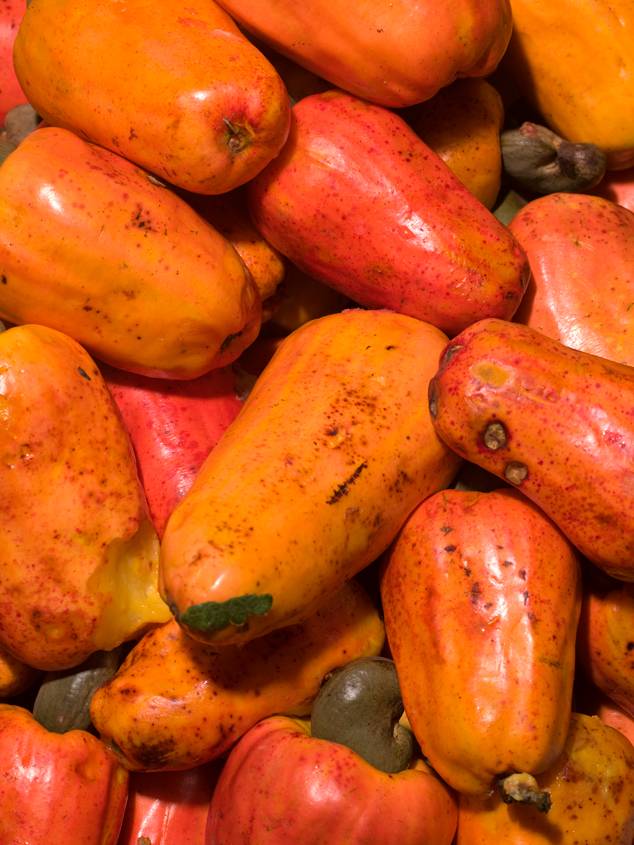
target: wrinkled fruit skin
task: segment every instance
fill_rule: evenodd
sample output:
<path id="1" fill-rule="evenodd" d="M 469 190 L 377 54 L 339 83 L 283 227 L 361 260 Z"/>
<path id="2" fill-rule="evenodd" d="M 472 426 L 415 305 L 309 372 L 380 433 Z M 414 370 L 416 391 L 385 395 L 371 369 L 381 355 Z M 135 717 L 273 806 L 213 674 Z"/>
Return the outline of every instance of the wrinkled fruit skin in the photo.
<path id="1" fill-rule="evenodd" d="M 129 774 L 101 741 L 88 732 L 75 730 L 62 734 L 53 733 L 40 726 L 29 711 L 20 707 L 0 703 L 0 769 L 4 775 L 0 781 L 0 841 L 9 845 L 27 843 L 102 845 L 116 845 L 127 801 Z"/>
<path id="2" fill-rule="evenodd" d="M 304 621 L 387 547 L 414 506 L 429 494 L 448 485 L 462 462 L 434 433 L 425 399 L 428 383 L 447 337 L 431 325 L 393 312 L 355 309 L 313 320 L 287 337 L 259 378 L 244 407 L 207 458 L 190 489 L 169 519 L 161 545 L 161 593 L 191 637 L 217 644 L 242 643 L 281 627 Z M 253 595 L 273 598 L 267 612 L 212 629 L 193 627 L 182 617 L 194 607 L 214 602 L 218 605 Z"/>
<path id="3" fill-rule="evenodd" d="M 258 721 L 274 714 L 308 715 L 325 675 L 353 659 L 380 654 L 385 640 L 385 629 L 376 607 L 360 584 L 351 579 L 339 593 L 303 623 L 278 630 L 240 646 L 211 647 L 188 636 L 174 620 L 148 633 L 134 648 L 114 678 L 96 691 L 91 702 L 91 718 L 102 739 L 111 745 L 124 766 L 131 770 L 179 770 L 218 758 Z"/>
<path id="4" fill-rule="evenodd" d="M 508 0 L 492 0 L 484 4 L 469 0 L 455 0 L 441 4 L 408 0 L 395 0 L 391 4 L 335 0 L 326 4 L 312 3 L 299 11 L 294 0 L 279 0 L 274 5 L 264 0 L 219 0 L 221 4 L 237 22 L 281 53 L 334 85 L 376 104 L 391 107 L 407 106 L 427 100 L 459 76 L 487 76 L 496 68 L 508 44 L 512 28 L 511 9 Z"/>
<path id="5" fill-rule="evenodd" d="M 259 51 L 248 42 L 228 15 L 212 0 L 197 0 L 195 7 L 163 0 L 103 3 L 98 0 L 33 0 L 25 13 L 14 47 L 14 63 L 17 76 L 34 110 L 53 126 L 63 127 L 130 160 L 179 187 L 199 193 L 220 194 L 247 182 L 278 153 L 287 138 L 290 116 L 288 95 L 279 75 Z"/>
<path id="6" fill-rule="evenodd" d="M 436 431 L 458 454 L 516 486 L 557 524 L 571 542 L 600 569 L 621 580 L 634 581 L 634 499 L 632 495 L 632 462 L 634 458 L 634 369 L 567 347 L 530 328 L 501 320 L 481 320 L 459 335 L 446 348 L 429 389 L 430 410 Z"/>
<path id="7" fill-rule="evenodd" d="M 234 361 L 258 334 L 261 317 L 261 300 L 255 283 L 235 249 L 167 187 L 156 184 L 145 171 L 120 156 L 86 141 L 65 129 L 49 127 L 33 131 L 1 165 L 0 180 L 0 318 L 15 324 L 36 323 L 53 327 L 70 335 L 100 360 L 129 371 L 155 377 L 190 379 Z"/>
<path id="8" fill-rule="evenodd" d="M 562 753 L 549 769 L 537 778 L 540 786 L 551 794 L 552 806 L 547 816 L 530 807 L 504 804 L 498 792 L 484 800 L 460 795 L 458 831 L 454 845 L 490 845 L 494 843 L 520 843 L 524 845 L 542 845 L 582 843 L 586 845 L 630 845 L 634 831 L 634 748 L 629 740 L 616 730 L 603 724 L 599 718 L 573 713 L 569 733 Z"/>
<path id="9" fill-rule="evenodd" d="M 75 667 L 96 650 L 111 650 L 124 641 L 144 633 L 150 625 L 167 621 L 171 613 L 158 594 L 158 538 L 150 521 L 128 437 L 116 407 L 94 362 L 82 347 L 66 335 L 41 326 L 19 326 L 0 334 L 0 456 L 0 642 L 13 654 L 32 667 L 53 670 Z"/>
<path id="10" fill-rule="evenodd" d="M 356 302 L 368 308 L 388 308 L 430 323 L 451 336 L 483 317 L 511 318 L 519 304 L 529 277 L 528 260 L 516 240 L 473 195 L 440 159 L 397 114 L 340 91 L 335 90 L 302 99 L 293 109 L 290 135 L 283 151 L 247 187 L 250 214 L 263 236 L 305 273 L 351 297 Z"/>
<path id="11" fill-rule="evenodd" d="M 575 665 L 575 639 L 581 603 L 581 577 L 577 552 L 545 514 L 514 488 L 482 493 L 448 489 L 428 498 L 411 515 L 382 560 L 381 593 L 390 650 L 398 671 L 405 710 L 423 752 L 436 771 L 453 788 L 462 793 L 482 796 L 495 787 L 497 777 L 513 772 L 536 774 L 548 768 L 560 754 L 568 732 Z"/>
<path id="12" fill-rule="evenodd" d="M 371 842 L 377 845 L 417 845 L 422 842 L 432 845 L 450 845 L 456 828 L 456 800 L 450 789 L 419 759 L 417 767 L 392 775 L 380 772 L 345 746 L 311 737 L 305 726 L 285 717 L 274 717 L 261 722 L 245 735 L 231 753 L 220 776 L 211 804 L 204 845 L 329 845 L 346 842 Z"/>

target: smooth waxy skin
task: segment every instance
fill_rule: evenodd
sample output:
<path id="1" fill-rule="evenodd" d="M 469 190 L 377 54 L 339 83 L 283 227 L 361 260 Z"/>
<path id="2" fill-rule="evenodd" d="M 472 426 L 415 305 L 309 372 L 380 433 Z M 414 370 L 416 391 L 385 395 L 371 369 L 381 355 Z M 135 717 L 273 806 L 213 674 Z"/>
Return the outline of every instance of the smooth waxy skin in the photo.
<path id="1" fill-rule="evenodd" d="M 443 162 L 397 114 L 335 89 L 303 99 L 293 107 L 291 131 L 283 151 L 247 187 L 251 217 L 264 236 L 304 272 L 342 292 L 366 307 L 391 309 L 433 324 L 451 336 L 484 316 L 509 319 L 516 311 L 528 280 L 528 261 L 516 240 L 471 193 Z"/>
<path id="2" fill-rule="evenodd" d="M 584 352 L 575 351 L 528 327 L 500 320 L 481 320 L 455 338 L 444 351 L 438 372 L 429 385 L 430 408 L 436 431 L 459 455 L 519 487 L 520 491 L 542 508 L 585 556 L 607 573 L 626 581 L 634 581 L 634 508 L 632 470 L 634 455 L 634 369 Z M 488 447 L 484 438 L 491 425 L 503 427 L 503 439 Z"/>
<path id="3" fill-rule="evenodd" d="M 229 16 L 212 0 L 201 0 L 183 5 L 161 0 L 112 0 L 106 3 L 95 0 L 33 0 L 24 16 L 14 47 L 14 65 L 20 84 L 37 113 L 54 126 L 60 126 L 121 155 L 178 186 L 199 193 L 220 194 L 248 181 L 279 152 L 288 134 L 290 108 L 287 91 L 271 64 L 246 40 Z"/>
<path id="4" fill-rule="evenodd" d="M 608 200 L 582 194 L 556 193 L 530 201 L 512 220 L 509 227 L 526 252 L 531 268 L 531 279 L 513 320 L 534 328 L 572 348 L 630 365 L 634 363 L 634 213 Z"/>
<path id="5" fill-rule="evenodd" d="M 513 0 L 513 33 L 502 63 L 502 69 L 544 117 L 548 126 L 568 141 L 595 143 L 607 154 L 609 169 L 623 169 L 634 165 L 634 4 L 629 0 L 565 0 L 553 3 L 548 0 Z"/>
<path id="6" fill-rule="evenodd" d="M 345 582 L 375 559 L 391 541 L 410 511 L 426 496 L 447 485 L 459 469 L 460 460 L 433 432 L 425 397 L 428 383 L 447 337 L 427 323 L 391 312 L 356 309 L 314 320 L 287 336 L 259 379 L 242 410 L 205 461 L 189 491 L 169 519 L 161 545 L 161 592 L 179 620 L 190 607 L 211 601 L 220 603 L 245 595 L 273 595 L 272 608 L 263 616 L 250 616 L 245 626 L 229 625 L 218 630 L 186 629 L 195 638 L 219 644 L 244 642 L 282 626 L 302 622 L 339 591 Z"/>
<path id="7" fill-rule="evenodd" d="M 0 172 L 0 317 L 12 323 L 39 323 L 63 331 L 85 346 L 95 357 L 120 368 L 155 377 L 190 379 L 233 361 L 259 333 L 262 303 L 255 283 L 235 249 L 170 190 L 151 181 L 147 173 L 120 156 L 85 141 L 66 129 L 50 127 L 36 130 L 3 162 Z"/>
<path id="8" fill-rule="evenodd" d="M 505 805 L 497 791 L 488 799 L 460 796 L 458 830 L 454 845 L 490 845 L 498 842 L 507 845 L 582 845 L 630 845 L 634 831 L 634 749 L 630 741 L 616 730 L 603 724 L 599 718 L 573 713 L 569 733 L 562 753 L 549 769 L 538 777 L 539 786 L 551 793 L 552 807 L 546 816 L 531 807 Z"/>
<path id="9" fill-rule="evenodd" d="M 385 642 L 385 630 L 377 609 L 361 585 L 350 580 L 339 593 L 302 624 L 279 630 L 240 646 L 223 646 L 217 651 L 191 638 L 173 621 L 147 634 L 129 655 L 114 679 L 103 685 L 92 698 L 91 718 L 104 741 L 117 743 L 112 746 L 126 768 L 133 770 L 180 770 L 220 757 L 258 721 L 273 714 L 307 715 L 326 674 L 356 658 L 378 656 Z"/>
<path id="10" fill-rule="evenodd" d="M 369 101 L 388 107 L 408 106 L 426 100 L 458 76 L 486 76 L 496 68 L 507 46 L 512 26 L 510 4 L 505 0 L 490 0 L 485 3 L 463 0 L 441 3 L 400 0 L 387 4 L 380 2 L 349 2 L 345 0 L 301 6 L 291 0 L 220 0 L 220 4 L 245 28 L 297 63 L 337 86 Z"/>
<path id="11" fill-rule="evenodd" d="M 456 799 L 452 792 L 420 758 L 413 759 L 411 767 L 394 775 L 380 772 L 346 746 L 311 737 L 307 725 L 285 717 L 272 717 L 261 722 L 245 735 L 232 751 L 221 773 L 211 804 L 205 839 L 206 845 L 306 845 L 330 845 L 334 843 L 371 842 L 375 845 L 450 845 L 456 828 Z"/>
<path id="12" fill-rule="evenodd" d="M 515 489 L 486 493 L 446 490 L 431 496 L 414 511 L 384 557 L 381 590 L 388 639 L 399 676 L 405 710 L 421 748 L 435 770 L 453 788 L 465 794 L 483 795 L 495 786 L 496 777 L 517 771 L 535 774 L 548 768 L 562 751 L 569 725 L 575 662 L 575 638 L 581 602 L 581 579 L 576 551 L 549 519 Z"/>
<path id="13" fill-rule="evenodd" d="M 56 331 L 39 326 L 14 327 L 0 335 L 0 456 L 0 642 L 25 663 L 40 669 L 53 670 L 75 667 L 96 650 L 111 650 L 125 640 L 141 635 L 150 625 L 167 621 L 171 613 L 158 594 L 158 539 L 148 515 L 129 440 L 114 403 L 93 360 L 75 341 Z"/>
<path id="14" fill-rule="evenodd" d="M 634 717 L 634 584 L 625 584 L 620 588 L 604 592 L 589 585 L 585 587 L 579 630 L 578 643 L 579 662 L 588 678 L 609 697 Z"/>
<path id="15" fill-rule="evenodd" d="M 129 774 L 101 741 L 88 732 L 75 730 L 62 734 L 52 733 L 39 725 L 27 709 L 0 703 L 0 767 L 3 773 L 0 783 L 0 841 L 9 844 L 46 843 L 50 845 L 66 845 L 70 842 L 80 842 L 84 845 L 114 845 L 117 841 L 127 801 Z"/>

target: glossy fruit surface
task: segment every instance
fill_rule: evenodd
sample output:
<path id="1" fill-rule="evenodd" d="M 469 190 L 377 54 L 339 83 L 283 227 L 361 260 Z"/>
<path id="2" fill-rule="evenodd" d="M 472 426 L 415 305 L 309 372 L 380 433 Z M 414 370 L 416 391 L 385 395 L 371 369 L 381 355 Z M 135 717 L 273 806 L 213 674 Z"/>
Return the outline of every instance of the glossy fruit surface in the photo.
<path id="1" fill-rule="evenodd" d="M 97 0 L 33 0 L 24 16 L 14 47 L 15 71 L 32 106 L 49 124 L 72 130 L 84 138 L 121 155 L 175 185 L 199 193 L 219 194 L 246 182 L 279 152 L 288 134 L 290 107 L 287 93 L 279 76 L 261 53 L 246 40 L 230 17 L 212 0 L 198 0 L 192 5 L 152 0 L 101 3 Z"/>
<path id="2" fill-rule="evenodd" d="M 454 0 L 440 4 L 428 1 L 396 0 L 391 3 L 335 0 L 326 4 L 314 3 L 301 8 L 292 0 L 221 0 L 221 5 L 245 28 L 297 63 L 337 86 L 371 102 L 390 107 L 406 106 L 428 99 L 459 76 L 486 76 L 495 69 L 508 43 L 512 27 L 511 10 L 507 0 L 487 0 L 486 4 L 467 0 Z"/>
<path id="3" fill-rule="evenodd" d="M 210 809 L 205 840 L 206 845 L 288 845 L 300 842 L 310 845 L 331 845 L 335 842 L 371 842 L 377 845 L 417 845 L 422 842 L 432 845 L 450 845 L 456 826 L 456 804 L 454 795 L 422 760 L 418 759 L 411 767 L 393 776 L 381 772 L 345 746 L 311 737 L 306 725 L 284 717 L 275 717 L 262 721 L 246 734 L 231 753 L 220 776 Z"/>
<path id="4" fill-rule="evenodd" d="M 439 369 L 429 385 L 430 408 L 436 431 L 457 453 L 513 484 L 544 511 L 589 560 L 612 576 L 628 581 L 634 580 L 634 507 L 631 469 L 634 452 L 634 368 L 569 348 L 533 329 L 503 320 L 484 320 L 469 327 L 449 344 L 441 357 Z"/>
<path id="5" fill-rule="evenodd" d="M 524 252 L 509 231 L 476 199 L 435 152 L 395 113 L 338 90 L 303 98 L 293 109 L 291 132 L 283 151 L 248 185 L 249 207 L 254 222 L 266 238 L 304 272 L 351 297 L 356 302 L 368 308 L 389 308 L 435 325 L 450 337 L 483 317 L 511 318 L 518 306 L 528 280 L 528 264 Z"/>
<path id="6" fill-rule="evenodd" d="M 581 603 L 581 577 L 577 552 L 545 514 L 514 488 L 483 493 L 454 490 L 439 491 L 416 508 L 383 558 L 381 594 L 391 652 L 399 674 L 405 710 L 427 760 L 451 787 L 463 793 L 482 796 L 495 787 L 497 778 L 512 772 L 536 774 L 548 768 L 561 752 L 569 728 L 575 661 L 575 640 Z"/>
<path id="7" fill-rule="evenodd" d="M 388 311 L 353 309 L 311 321 L 287 337 L 261 375 L 242 410 L 202 466 L 190 490 L 170 517 L 162 540 L 161 591 L 179 621 L 191 636 L 217 645 L 242 642 L 308 618 L 386 548 L 413 507 L 426 496 L 450 483 L 461 462 L 433 431 L 425 399 L 428 382 L 447 337 L 428 323 Z"/>
<path id="8" fill-rule="evenodd" d="M 120 368 L 155 377 L 190 379 L 233 361 L 258 333 L 261 316 L 261 300 L 255 283 L 235 249 L 173 192 L 128 160 L 83 139 L 67 129 L 45 127 L 30 134 L 0 166 L 0 317 L 12 323 L 41 323 L 69 334 L 99 359 Z"/>

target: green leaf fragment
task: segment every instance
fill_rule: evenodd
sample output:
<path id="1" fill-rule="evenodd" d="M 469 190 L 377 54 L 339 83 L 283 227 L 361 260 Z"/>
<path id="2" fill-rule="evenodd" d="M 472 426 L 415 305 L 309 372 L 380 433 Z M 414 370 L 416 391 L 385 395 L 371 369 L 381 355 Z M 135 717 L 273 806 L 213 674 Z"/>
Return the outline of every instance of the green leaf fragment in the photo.
<path id="1" fill-rule="evenodd" d="M 189 607 L 181 617 L 181 621 L 188 626 L 203 631 L 218 630 L 232 624 L 238 626 L 246 624 L 248 616 L 260 616 L 266 614 L 270 609 L 273 603 L 273 598 L 271 594 L 248 594 L 229 599 L 224 602 L 206 602 Z"/>

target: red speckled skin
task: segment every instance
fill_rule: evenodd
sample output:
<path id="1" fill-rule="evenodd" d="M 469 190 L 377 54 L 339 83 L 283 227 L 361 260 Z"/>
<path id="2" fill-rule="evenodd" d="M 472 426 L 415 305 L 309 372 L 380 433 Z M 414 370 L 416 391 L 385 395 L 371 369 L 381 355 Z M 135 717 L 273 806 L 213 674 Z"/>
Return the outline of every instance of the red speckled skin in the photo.
<path id="1" fill-rule="evenodd" d="M 286 717 L 272 717 L 261 722 L 245 735 L 231 753 L 220 776 L 211 804 L 204 845 L 329 845 L 358 842 L 379 845 L 449 845 L 455 832 L 457 815 L 455 796 L 419 759 L 418 766 L 393 775 L 382 773 L 345 746 L 311 737 L 305 726 Z"/>
<path id="2" fill-rule="evenodd" d="M 50 125 L 64 127 L 138 164 L 179 187 L 199 193 L 218 194 L 247 182 L 279 152 L 287 137 L 290 118 L 289 96 L 279 75 L 259 51 L 246 40 L 230 17 L 212 0 L 178 3 L 168 0 L 33 0 L 24 16 L 14 47 L 15 72 L 32 106 Z M 234 138 L 241 138 L 237 150 L 230 147 Z"/>
<path id="3" fill-rule="evenodd" d="M 545 511 L 581 552 L 606 573 L 626 581 L 634 581 L 634 368 L 569 348 L 528 327 L 506 321 L 490 319 L 474 324 L 449 343 L 441 357 L 439 370 L 429 385 L 430 408 L 437 433 L 459 454 L 503 479 L 511 462 L 526 466 L 527 476 L 516 483 L 521 491 Z M 506 445 L 494 451 L 485 444 L 484 433 L 491 422 L 501 423 L 506 431 Z"/>
<path id="4" fill-rule="evenodd" d="M 577 552 L 545 514 L 514 488 L 482 493 L 446 489 L 429 498 L 415 510 L 384 557 L 381 590 L 388 642 L 397 668 L 405 710 L 423 752 L 439 775 L 453 788 L 464 794 L 483 795 L 495 786 L 496 778 L 511 772 L 539 773 L 549 767 L 561 752 L 569 729 L 575 661 L 575 638 L 581 603 L 581 576 Z"/>
<path id="5" fill-rule="evenodd" d="M 235 375 L 231 367 L 218 368 L 196 379 L 186 381 L 145 377 L 100 364 L 101 373 L 119 409 L 133 444 L 140 478 L 145 492 L 154 526 L 160 539 L 171 513 L 190 487 L 202 463 L 243 406 L 243 402 L 237 397 Z"/>
<path id="6" fill-rule="evenodd" d="M 603 592 L 589 585 L 585 586 L 578 636 L 578 652 L 579 662 L 588 678 L 603 692 L 634 718 L 634 584 L 625 584 L 620 588 Z"/>
<path id="7" fill-rule="evenodd" d="M 622 363 L 634 365 L 634 213 L 603 198 L 581 194 L 556 193 L 533 200 L 518 212 L 509 227 L 526 252 L 531 268 L 531 279 L 513 320 L 536 329 L 570 347 Z"/>
<path id="8" fill-rule="evenodd" d="M 211 798 L 222 766 L 222 760 L 209 763 L 178 772 L 134 772 L 130 773 L 128 801 L 117 845 L 139 845 L 140 837 L 146 837 L 152 845 L 202 845 Z"/>
<path id="9" fill-rule="evenodd" d="M 442 87 L 451 83 L 458 76 L 487 76 L 495 69 L 507 46 L 512 28 L 511 8 L 508 0 L 445 0 L 441 3 L 424 0 L 394 0 L 388 3 L 374 0 L 329 0 L 325 2 L 298 3 L 294 0 L 219 0 L 221 4 L 236 21 L 280 52 L 317 75 L 362 98 L 389 107 L 407 106 L 429 99 Z"/>
<path id="10" fill-rule="evenodd" d="M 129 774 L 99 739 L 86 731 L 73 730 L 63 734 L 52 733 L 39 725 L 27 709 L 0 703 L 0 842 L 4 845 L 68 845 L 75 842 L 84 845 L 114 845 L 117 841 L 127 801 Z"/>
<path id="11" fill-rule="evenodd" d="M 483 317 L 511 318 L 518 306 L 528 279 L 528 264 L 524 252 L 505 226 L 498 221 L 397 114 L 338 90 L 308 96 L 293 107 L 290 136 L 280 155 L 248 184 L 249 209 L 254 222 L 266 238 L 304 272 L 342 292 L 368 308 L 388 308 L 431 323 L 451 336 Z"/>
<path id="12" fill-rule="evenodd" d="M 5 118 L 8 111 L 17 105 L 26 103 L 27 99 L 18 82 L 13 66 L 13 46 L 21 20 L 26 10 L 26 0 L 4 0 L 0 4 L 0 127 L 4 124 Z"/>

